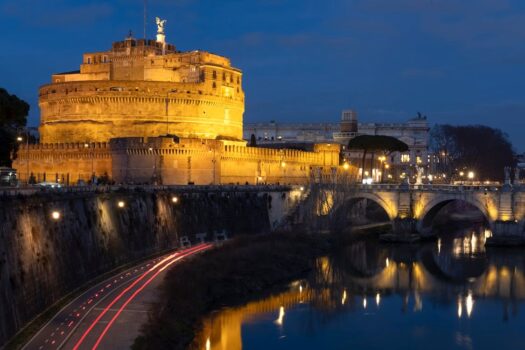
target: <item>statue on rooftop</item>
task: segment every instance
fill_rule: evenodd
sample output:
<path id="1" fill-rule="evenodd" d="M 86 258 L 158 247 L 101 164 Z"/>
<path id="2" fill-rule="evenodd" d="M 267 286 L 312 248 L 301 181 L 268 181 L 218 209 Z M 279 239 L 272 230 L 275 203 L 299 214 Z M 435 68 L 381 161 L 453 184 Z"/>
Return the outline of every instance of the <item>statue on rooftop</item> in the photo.
<path id="1" fill-rule="evenodd" d="M 165 34 L 164 31 L 165 24 L 167 21 L 168 20 L 158 18 L 160 17 L 156 17 L 157 31 L 158 34 Z"/>

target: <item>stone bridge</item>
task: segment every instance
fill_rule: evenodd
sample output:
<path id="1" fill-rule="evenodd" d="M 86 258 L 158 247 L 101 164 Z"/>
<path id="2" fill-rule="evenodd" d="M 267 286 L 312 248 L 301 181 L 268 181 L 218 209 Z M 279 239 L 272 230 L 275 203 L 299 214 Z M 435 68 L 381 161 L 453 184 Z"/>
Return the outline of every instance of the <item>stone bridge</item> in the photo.
<path id="1" fill-rule="evenodd" d="M 438 212 L 446 205 L 454 201 L 463 201 L 477 208 L 485 217 L 495 235 L 522 235 L 524 230 L 525 216 L 525 187 L 506 185 L 478 185 L 474 186 L 458 185 L 442 185 L 372 184 L 374 185 L 336 186 L 333 193 L 344 191 L 343 199 L 333 203 L 332 210 L 337 210 L 338 204 L 347 203 L 351 200 L 360 199 L 367 199 L 373 201 L 383 208 L 391 221 L 402 229 L 409 229 L 424 234 L 430 234 L 432 222 Z"/>

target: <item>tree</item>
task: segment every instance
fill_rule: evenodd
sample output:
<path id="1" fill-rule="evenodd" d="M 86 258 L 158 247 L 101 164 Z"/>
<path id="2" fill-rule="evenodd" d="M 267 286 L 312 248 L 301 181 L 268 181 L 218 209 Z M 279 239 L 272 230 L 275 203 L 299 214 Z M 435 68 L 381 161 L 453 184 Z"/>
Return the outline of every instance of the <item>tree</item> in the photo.
<path id="1" fill-rule="evenodd" d="M 16 136 L 20 129 L 26 126 L 27 122 L 27 117 L 29 110 L 29 105 L 24 101 L 20 99 L 15 95 L 11 95 L 4 89 L 0 87 L 0 165 L 7 166 L 11 166 L 11 154 L 17 150 Z"/>
<path id="2" fill-rule="evenodd" d="M 504 176 L 504 167 L 508 166 L 512 167 L 516 165 L 515 154 L 512 145 L 508 139 L 507 135 L 500 130 L 486 126 L 480 125 L 459 126 L 443 125 L 437 125 L 431 130 L 430 137 L 430 145 L 431 149 L 436 155 L 439 161 L 437 165 L 439 171 L 444 173 L 451 177 L 462 171 L 473 171 L 477 180 L 503 180 Z"/>
<path id="3" fill-rule="evenodd" d="M 368 152 L 372 153 L 371 161 L 370 165 L 372 170 L 374 160 L 375 152 L 381 152 L 386 155 L 387 155 L 393 152 L 405 152 L 409 149 L 407 144 L 394 137 L 382 135 L 360 135 L 350 140 L 348 146 L 349 150 L 363 150 L 362 161 L 362 179 L 364 179 L 365 160 Z"/>

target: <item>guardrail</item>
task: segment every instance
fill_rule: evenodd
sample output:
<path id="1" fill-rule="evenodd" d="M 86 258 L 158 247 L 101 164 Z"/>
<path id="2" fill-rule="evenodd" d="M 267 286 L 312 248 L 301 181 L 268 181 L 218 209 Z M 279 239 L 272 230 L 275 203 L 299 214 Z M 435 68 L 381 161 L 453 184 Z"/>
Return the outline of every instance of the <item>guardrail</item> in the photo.
<path id="1" fill-rule="evenodd" d="M 279 192 L 288 191 L 301 188 L 303 186 L 295 185 L 100 185 L 96 186 L 66 186 L 58 188 L 50 188 L 38 186 L 20 187 L 0 187 L 0 196 L 19 196 L 17 195 L 27 196 L 44 193 L 60 194 L 71 193 L 106 193 L 124 191 L 142 191 L 146 192 L 165 191 L 170 191 L 180 193 L 196 193 L 219 192 Z"/>

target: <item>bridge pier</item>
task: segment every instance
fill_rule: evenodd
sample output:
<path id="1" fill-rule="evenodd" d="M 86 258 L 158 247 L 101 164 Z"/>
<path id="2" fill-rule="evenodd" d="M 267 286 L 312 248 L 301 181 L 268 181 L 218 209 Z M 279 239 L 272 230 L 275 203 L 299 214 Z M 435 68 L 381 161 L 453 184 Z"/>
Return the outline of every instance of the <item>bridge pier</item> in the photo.
<path id="1" fill-rule="evenodd" d="M 523 234 L 523 224 L 516 220 L 514 221 L 509 220 L 505 221 L 501 220 L 498 220 L 493 223 L 492 227 L 493 237 L 506 236 L 514 236 L 518 237 L 525 238 Z"/>

